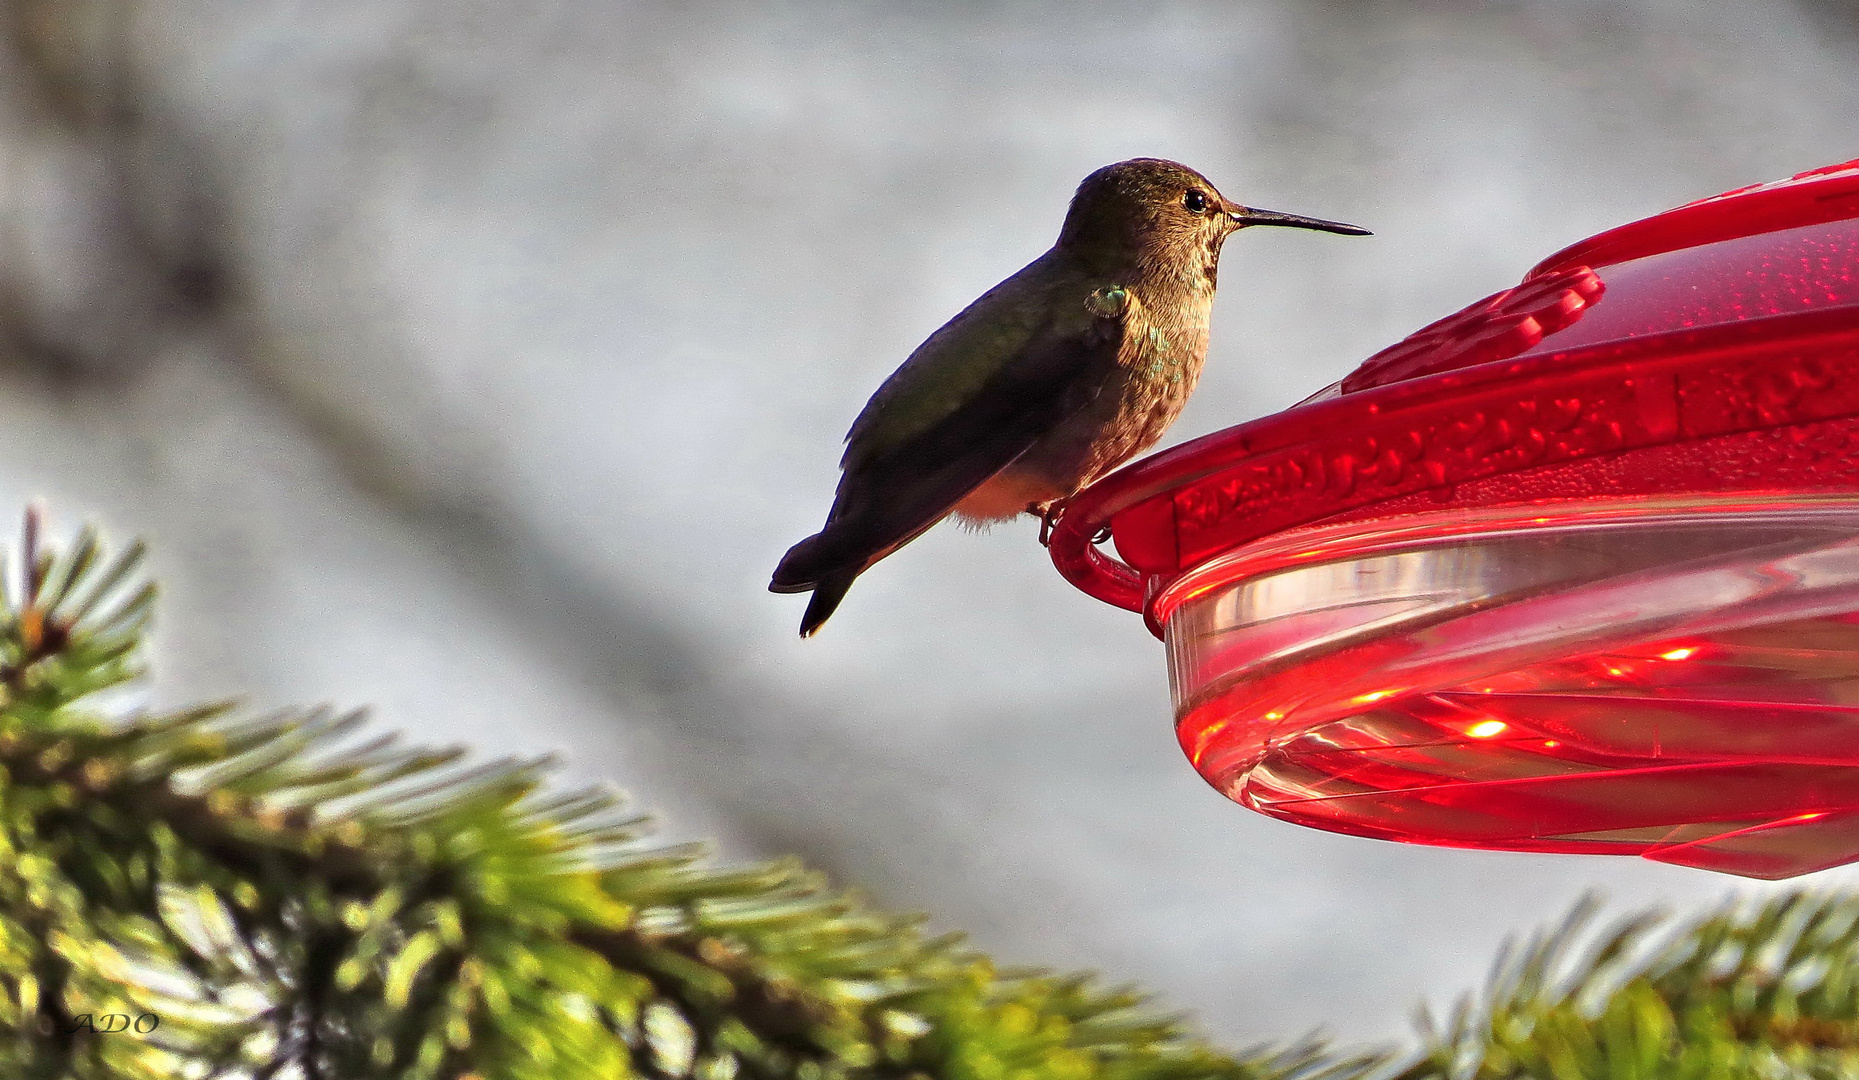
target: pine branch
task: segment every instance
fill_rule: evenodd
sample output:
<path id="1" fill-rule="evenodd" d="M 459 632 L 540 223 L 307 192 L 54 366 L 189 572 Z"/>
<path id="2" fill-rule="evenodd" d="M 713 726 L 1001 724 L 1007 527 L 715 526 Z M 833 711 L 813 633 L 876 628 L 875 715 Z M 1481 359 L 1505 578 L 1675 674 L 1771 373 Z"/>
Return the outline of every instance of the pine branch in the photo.
<path id="1" fill-rule="evenodd" d="M 1333 1060 L 1313 1045 L 1234 1058 L 1206 1047 L 1127 990 L 1099 990 L 1086 978 L 1000 973 L 954 938 L 925 936 L 918 919 L 878 913 L 792 862 L 718 870 L 695 847 L 653 848 L 611 792 L 549 793 L 538 761 L 467 765 L 459 752 L 400 748 L 391 737 L 360 740 L 361 716 L 318 710 L 254 718 L 217 706 L 171 715 L 109 715 L 96 694 L 134 678 L 154 593 L 134 582 L 138 547 L 110 560 L 89 531 L 61 556 L 43 551 L 36 518 L 29 518 L 17 588 L 0 601 L 0 1076 L 552 1077 L 1001 1080 L 1239 1080 L 1354 1075 L 1364 1062 Z M 105 1017 L 155 1018 L 153 1031 L 108 1031 Z"/>
<path id="2" fill-rule="evenodd" d="M 1417 1060 L 1397 1074 L 1399 1080 L 1496 1080 L 1500 1078 L 1806 1078 L 1859 1076 L 1859 896 L 1798 891 L 1755 904 L 1733 904 L 1688 923 L 1659 914 L 1634 916 L 1598 932 L 1590 931 L 1599 904 L 1588 898 L 1560 927 L 1502 955 L 1480 1003 L 1464 999 L 1444 1026 L 1422 1016 L 1424 1047 Z"/>

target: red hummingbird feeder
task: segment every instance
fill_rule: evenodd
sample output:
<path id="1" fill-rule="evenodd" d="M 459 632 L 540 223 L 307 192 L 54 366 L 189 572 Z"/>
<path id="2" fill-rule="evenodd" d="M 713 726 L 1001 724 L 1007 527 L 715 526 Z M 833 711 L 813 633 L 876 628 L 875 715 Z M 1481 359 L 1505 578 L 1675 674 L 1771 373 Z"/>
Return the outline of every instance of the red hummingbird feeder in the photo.
<path id="1" fill-rule="evenodd" d="M 1525 851 L 1618 854 L 1760 878 L 1784 878 L 1859 860 L 1859 160 L 1716 196 L 1603 233 L 1547 258 L 1516 286 L 1416 332 L 1302 405 L 1165 451 L 1103 479 L 1072 499 L 1050 537 L 1054 564 L 1084 592 L 1142 614 L 1167 645 L 1178 738 L 1196 770 L 1228 797 L 1274 818 L 1338 832 L 1414 843 Z"/>

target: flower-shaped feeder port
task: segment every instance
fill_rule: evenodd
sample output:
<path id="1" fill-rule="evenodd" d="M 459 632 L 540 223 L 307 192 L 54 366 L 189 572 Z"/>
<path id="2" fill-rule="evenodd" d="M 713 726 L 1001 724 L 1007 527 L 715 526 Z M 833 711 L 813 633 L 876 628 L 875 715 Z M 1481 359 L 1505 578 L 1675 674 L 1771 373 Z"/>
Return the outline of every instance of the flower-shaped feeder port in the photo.
<path id="1" fill-rule="evenodd" d="M 1273 817 L 1339 832 L 1419 843 L 1512 850 L 1623 854 L 1754 877 L 1783 878 L 1859 859 L 1859 161 L 1717 196 L 1604 233 L 1548 258 L 1517 286 L 1413 334 L 1306 403 L 1150 457 L 1093 485 L 1069 504 L 1051 536 L 1054 563 L 1086 593 L 1142 613 L 1167 644 L 1179 740 L 1196 769 L 1227 796 Z M 1108 525 L 1119 561 L 1093 542 Z"/>

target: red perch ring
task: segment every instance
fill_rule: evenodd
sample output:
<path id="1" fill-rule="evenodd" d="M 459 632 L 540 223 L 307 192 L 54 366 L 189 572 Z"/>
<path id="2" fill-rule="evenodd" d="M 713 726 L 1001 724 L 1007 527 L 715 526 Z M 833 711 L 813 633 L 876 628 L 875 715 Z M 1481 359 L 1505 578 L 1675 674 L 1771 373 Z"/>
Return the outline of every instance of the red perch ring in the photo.
<path id="1" fill-rule="evenodd" d="M 1051 536 L 1054 564 L 1081 590 L 1143 615 L 1167 644 L 1178 737 L 1195 768 L 1230 799 L 1285 821 L 1363 836 L 1447 846 L 1628 855 L 1759 878 L 1782 878 L 1859 860 L 1859 160 L 1703 200 L 1593 237 L 1544 260 L 1519 285 L 1416 332 L 1306 403 L 1163 452 L 1100 481 L 1071 501 Z M 1120 560 L 1092 542 L 1107 528 Z"/>

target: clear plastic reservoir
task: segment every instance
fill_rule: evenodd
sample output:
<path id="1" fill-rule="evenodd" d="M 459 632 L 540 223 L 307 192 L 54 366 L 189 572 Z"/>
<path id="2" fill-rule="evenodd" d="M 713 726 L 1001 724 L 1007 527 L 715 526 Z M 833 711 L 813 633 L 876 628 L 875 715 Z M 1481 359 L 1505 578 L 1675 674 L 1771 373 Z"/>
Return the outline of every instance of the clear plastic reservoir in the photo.
<path id="1" fill-rule="evenodd" d="M 1291 531 L 1215 560 L 1176 580 L 1162 599 L 1179 738 L 1196 769 L 1228 796 L 1268 815 L 1309 826 L 1393 840 L 1523 850 L 1629 854 L 1756 877 L 1786 877 L 1859 858 L 1859 497 L 1805 497 L 1587 501 L 1429 514 Z"/>

